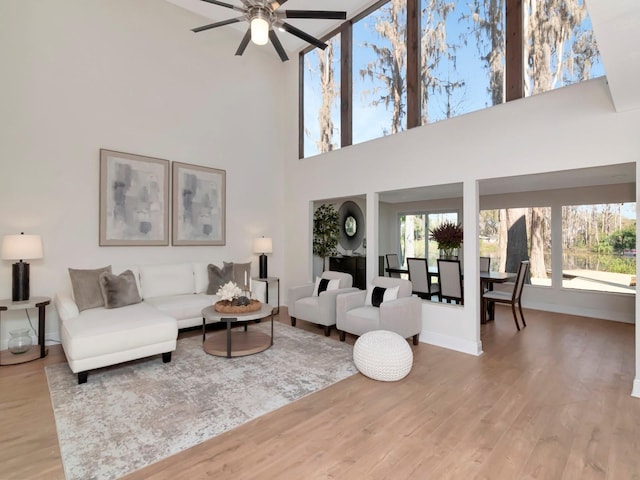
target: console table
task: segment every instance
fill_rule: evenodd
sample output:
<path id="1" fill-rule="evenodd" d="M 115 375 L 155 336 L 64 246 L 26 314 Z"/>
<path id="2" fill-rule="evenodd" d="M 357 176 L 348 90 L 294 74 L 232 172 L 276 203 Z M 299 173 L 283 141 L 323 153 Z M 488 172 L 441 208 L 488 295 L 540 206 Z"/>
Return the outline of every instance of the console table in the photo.
<path id="1" fill-rule="evenodd" d="M 342 256 L 340 257 L 330 257 L 329 268 L 332 271 L 336 271 L 350 274 L 353 279 L 353 286 L 360 289 L 365 290 L 367 289 L 366 280 L 366 256 Z"/>
<path id="2" fill-rule="evenodd" d="M 29 309 L 30 308 L 38 308 L 38 345 L 32 345 L 27 352 L 19 354 L 14 354 L 7 350 L 0 350 L 0 365 L 10 365 L 22 363 L 45 357 L 49 351 L 45 346 L 45 307 L 50 304 L 51 299 L 48 297 L 32 297 L 28 300 L 24 301 L 13 301 L 9 299 L 0 300 L 0 311 Z"/>

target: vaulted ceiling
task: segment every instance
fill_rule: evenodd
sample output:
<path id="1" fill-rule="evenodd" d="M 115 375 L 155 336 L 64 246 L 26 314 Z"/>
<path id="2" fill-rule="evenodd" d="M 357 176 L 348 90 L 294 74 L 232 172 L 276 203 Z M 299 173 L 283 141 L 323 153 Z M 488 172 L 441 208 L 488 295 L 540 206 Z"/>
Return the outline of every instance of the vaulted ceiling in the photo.
<path id="1" fill-rule="evenodd" d="M 640 108 L 640 89 L 637 82 L 640 77 L 640 2 L 636 0 L 586 0 L 597 41 L 600 49 L 614 105 L 617 112 Z M 313 10 L 338 10 L 347 12 L 347 18 L 351 18 L 375 2 L 371 0 L 288 0 L 282 9 Z M 193 12 L 203 17 L 202 22 L 194 25 L 196 27 L 214 21 L 220 21 L 238 16 L 231 10 L 199 0 L 166 0 L 169 2 Z M 300 19 L 287 22 L 318 38 L 326 34 L 338 26 L 341 21 Z M 210 35 L 213 42 L 217 36 L 233 34 L 237 36 L 239 42 L 247 27 L 246 23 L 237 23 L 199 34 Z M 282 32 L 279 36 L 284 48 L 289 54 L 297 52 L 306 47 L 306 43 L 290 34 Z M 241 5 L 241 0 L 224 0 L 228 3 Z M 260 47 L 253 45 L 249 48 L 273 48 L 270 44 Z M 278 57 L 274 52 L 274 61 Z"/>

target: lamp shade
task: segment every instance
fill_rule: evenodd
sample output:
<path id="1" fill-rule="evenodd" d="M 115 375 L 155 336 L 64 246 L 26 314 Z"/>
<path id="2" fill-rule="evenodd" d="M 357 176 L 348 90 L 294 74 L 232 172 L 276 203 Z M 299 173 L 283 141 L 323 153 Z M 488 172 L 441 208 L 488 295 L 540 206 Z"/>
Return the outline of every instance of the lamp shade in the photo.
<path id="1" fill-rule="evenodd" d="M 43 257 L 43 249 L 40 235 L 28 235 L 21 234 L 17 235 L 5 235 L 3 238 L 1 255 L 3 259 L 10 260 L 19 260 L 38 259 Z"/>
<path id="2" fill-rule="evenodd" d="M 251 39 L 254 44 L 259 45 L 264 45 L 268 42 L 269 36 L 269 22 L 260 16 L 257 16 L 251 20 Z"/>
<path id="3" fill-rule="evenodd" d="M 263 237 L 254 239 L 253 246 L 254 253 L 272 253 L 273 250 L 272 245 L 272 239 L 268 237 Z"/>

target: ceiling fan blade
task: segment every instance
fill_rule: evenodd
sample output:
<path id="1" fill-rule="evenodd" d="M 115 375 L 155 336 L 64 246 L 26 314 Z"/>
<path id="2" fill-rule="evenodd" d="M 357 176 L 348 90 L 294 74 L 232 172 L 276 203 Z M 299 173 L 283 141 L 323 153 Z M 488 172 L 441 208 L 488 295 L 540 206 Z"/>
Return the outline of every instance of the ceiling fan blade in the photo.
<path id="1" fill-rule="evenodd" d="M 336 11 L 323 11 L 301 10 L 287 10 L 284 12 L 287 18 L 310 19 L 346 19 L 346 12 Z"/>
<path id="2" fill-rule="evenodd" d="M 244 52 L 251 38 L 251 30 L 252 29 L 248 28 L 238 48 L 235 53 L 236 56 L 241 56 Z"/>
<path id="3" fill-rule="evenodd" d="M 270 5 L 273 10 L 279 9 L 278 8 L 284 4 L 287 0 L 277 0 L 272 2 L 271 3 Z"/>
<path id="4" fill-rule="evenodd" d="M 239 18 L 235 18 L 222 21 L 210 24 L 192 29 L 193 32 L 197 33 L 206 30 L 230 24 L 237 23 L 244 19 L 244 17 L 237 17 Z"/>
<path id="5" fill-rule="evenodd" d="M 269 33 L 269 37 L 275 49 L 283 62 L 287 61 L 289 59 L 280 42 L 274 30 L 270 28 Z"/>
<path id="6" fill-rule="evenodd" d="M 216 0 L 201 0 L 203 1 L 212 4 L 236 10 L 241 12 L 245 12 L 244 8 L 238 7 L 234 5 L 220 1 Z"/>
<path id="7" fill-rule="evenodd" d="M 313 45 L 324 50 L 328 45 L 314 37 L 291 25 L 284 22 L 280 25 L 284 30 Z"/>

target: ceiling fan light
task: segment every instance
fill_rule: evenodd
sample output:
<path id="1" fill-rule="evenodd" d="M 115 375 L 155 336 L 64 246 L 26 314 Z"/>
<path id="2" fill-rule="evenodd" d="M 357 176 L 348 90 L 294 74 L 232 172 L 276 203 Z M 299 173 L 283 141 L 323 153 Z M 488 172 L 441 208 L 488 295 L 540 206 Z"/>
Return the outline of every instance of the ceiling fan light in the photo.
<path id="1" fill-rule="evenodd" d="M 268 21 L 260 17 L 256 17 L 251 20 L 251 39 L 254 44 L 259 45 L 264 45 L 268 43 L 269 35 L 269 25 Z"/>

